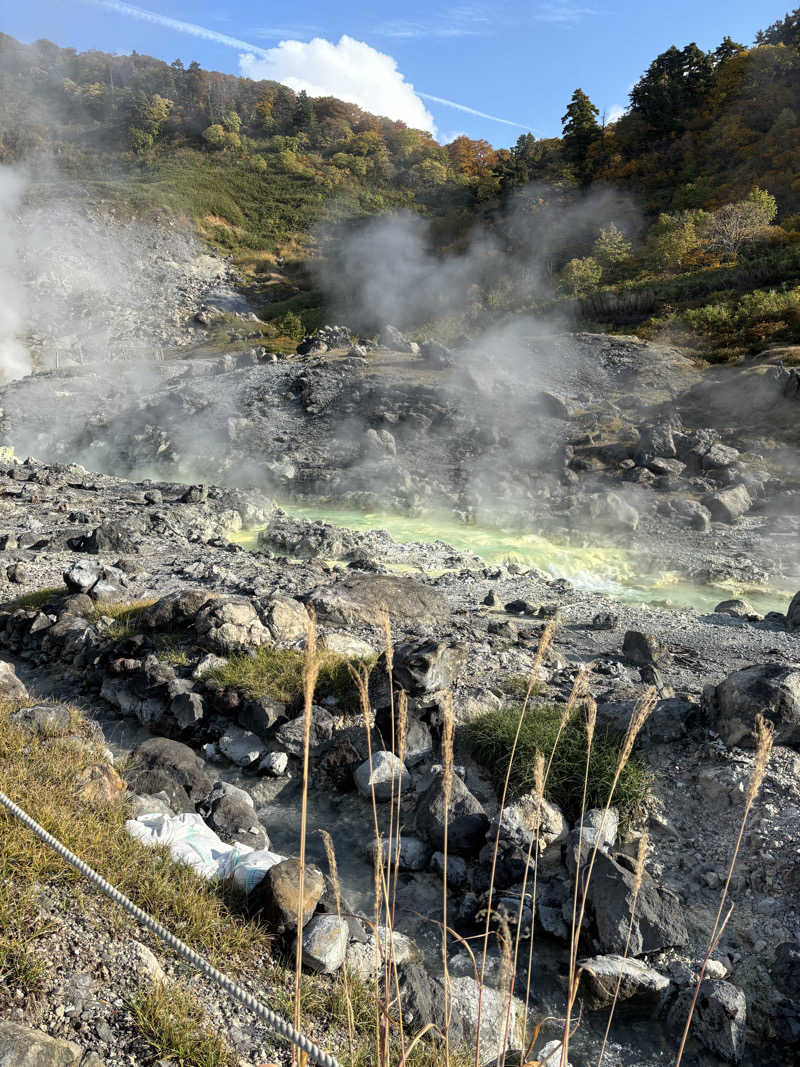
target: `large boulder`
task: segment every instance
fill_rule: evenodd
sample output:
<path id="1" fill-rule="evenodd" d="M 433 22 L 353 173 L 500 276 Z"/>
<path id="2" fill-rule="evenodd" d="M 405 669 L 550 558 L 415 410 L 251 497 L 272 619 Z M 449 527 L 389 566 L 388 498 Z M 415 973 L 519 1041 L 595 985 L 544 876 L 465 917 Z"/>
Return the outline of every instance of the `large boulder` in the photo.
<path id="1" fill-rule="evenodd" d="M 53 1038 L 42 1032 L 5 1019 L 0 1021 L 0 1067 L 76 1067 L 84 1060 L 84 1050 L 72 1042 Z M 101 1062 L 99 1059 L 95 1061 L 99 1066 Z"/>
<path id="2" fill-rule="evenodd" d="M 380 626 L 382 606 L 387 606 L 393 619 L 424 625 L 447 620 L 450 610 L 446 598 L 437 590 L 415 579 L 404 576 L 365 574 L 346 576 L 338 581 L 312 590 L 307 599 L 320 621 L 327 624 L 345 627 L 367 623 L 373 626 Z"/>
<path id="3" fill-rule="evenodd" d="M 196 615 L 194 623 L 199 642 L 210 651 L 225 655 L 247 652 L 272 642 L 272 635 L 261 621 L 254 605 L 247 597 L 228 596 L 216 598 L 207 602 Z"/>
<path id="4" fill-rule="evenodd" d="M 379 336 L 379 344 L 383 347 L 394 351 L 415 354 L 419 353 L 419 347 L 416 343 L 411 341 L 398 329 L 392 325 L 388 324 L 381 330 Z"/>
<path id="5" fill-rule="evenodd" d="M 335 722 L 329 711 L 319 705 L 313 705 L 311 711 L 311 722 L 308 742 L 310 755 L 315 756 L 323 752 L 333 736 Z M 281 725 L 274 734 L 274 741 L 288 753 L 298 758 L 303 755 L 305 742 L 305 716 L 300 715 Z"/>
<path id="6" fill-rule="evenodd" d="M 448 833 L 448 850 L 456 854 L 474 854 L 480 850 L 489 826 L 489 819 L 481 803 L 471 792 L 458 775 L 453 775 L 447 815 Z M 417 807 L 416 824 L 419 832 L 427 837 L 434 849 L 443 850 L 444 844 L 445 812 L 442 777 L 437 777 L 422 796 Z"/>
<path id="7" fill-rule="evenodd" d="M 748 667 L 730 674 L 714 689 L 706 690 L 706 702 L 710 709 L 714 726 L 727 746 L 752 747 L 755 716 L 760 713 L 775 725 L 775 740 L 777 744 L 800 747 L 800 664 L 762 664 Z"/>
<path id="8" fill-rule="evenodd" d="M 682 907 L 677 896 L 670 891 L 660 887 L 646 871 L 643 875 L 641 886 L 636 897 L 634 873 L 605 852 L 598 850 L 595 856 L 594 868 L 587 895 L 597 928 L 598 940 L 603 953 L 621 954 L 625 952 L 633 905 L 636 898 L 636 907 L 630 934 L 629 955 L 636 956 L 688 944 L 688 933 Z"/>
<path id="9" fill-rule="evenodd" d="M 144 628 L 157 631 L 179 629 L 184 627 L 195 617 L 202 607 L 215 596 L 209 590 L 194 588 L 187 588 L 171 593 L 163 597 L 140 614 L 140 622 Z"/>
<path id="10" fill-rule="evenodd" d="M 282 645 L 294 645 L 306 639 L 308 633 L 309 619 L 308 612 L 302 603 L 290 597 L 282 596 L 272 596 L 262 609 L 264 618 L 275 642 Z"/>
<path id="11" fill-rule="evenodd" d="M 362 796 L 369 798 L 374 794 L 376 800 L 381 802 L 388 801 L 397 795 L 399 789 L 405 792 L 411 787 L 411 777 L 402 761 L 393 753 L 386 751 L 379 751 L 357 768 L 354 775 L 355 784 Z"/>
<path id="12" fill-rule="evenodd" d="M 28 699 L 28 692 L 25 686 L 19 679 L 12 664 L 4 661 L 0 661 L 0 699 L 12 701 L 20 701 Z"/>
<path id="13" fill-rule="evenodd" d="M 423 638 L 399 643 L 395 646 L 392 671 L 395 690 L 405 690 L 410 698 L 423 697 L 434 692 L 451 687 L 456 681 L 465 663 L 466 653 L 464 647 L 453 642 L 442 642 L 431 639 Z M 386 654 L 382 653 L 372 674 L 371 697 L 377 706 L 384 706 L 388 701 L 388 677 L 386 667 Z"/>
<path id="14" fill-rule="evenodd" d="M 800 591 L 794 597 L 791 602 L 786 615 L 787 623 L 790 630 L 800 629 Z"/>
<path id="15" fill-rule="evenodd" d="M 658 1011 L 670 986 L 670 980 L 641 961 L 617 955 L 606 955 L 584 960 L 579 963 L 581 974 L 579 995 L 587 1009 L 591 1011 L 607 1008 L 614 999 L 618 983 L 619 987 L 618 1002 L 640 1010 Z"/>
<path id="16" fill-rule="evenodd" d="M 299 858 L 285 859 L 272 867 L 250 896 L 250 900 L 254 907 L 263 911 L 264 917 L 277 934 L 297 931 L 298 925 L 299 881 L 300 863 Z M 304 928 L 311 918 L 325 889 L 325 881 L 322 872 L 312 865 L 306 864 L 304 874 L 302 912 L 299 925 Z"/>
<path id="17" fill-rule="evenodd" d="M 734 1063 L 742 1062 L 746 1032 L 746 998 L 742 991 L 730 983 L 719 980 L 705 980 L 700 989 L 692 1017 L 692 1021 L 689 1033 L 707 1050 L 726 1061 Z M 694 990 L 690 988 L 682 992 L 673 1005 L 667 1018 L 667 1027 L 676 1038 L 682 1034 L 691 1006 Z"/>
<path id="18" fill-rule="evenodd" d="M 589 519 L 600 528 L 610 531 L 636 530 L 639 523 L 639 512 L 619 494 L 614 492 L 608 492 L 589 496 L 586 503 L 586 509 Z"/>
<path id="19" fill-rule="evenodd" d="M 752 506 L 752 500 L 745 485 L 740 485 L 707 494 L 702 500 L 702 504 L 709 510 L 712 520 L 731 525 L 735 524 Z"/>
<path id="20" fill-rule="evenodd" d="M 219 797 L 212 802 L 206 821 L 222 840 L 232 844 L 238 843 L 247 845 L 256 850 L 270 849 L 270 841 L 251 804 L 238 795 L 230 792 Z"/>
<path id="21" fill-rule="evenodd" d="M 158 793 L 165 785 L 160 784 L 153 788 L 155 777 L 161 782 L 165 778 L 183 789 L 193 804 L 205 798 L 211 790 L 213 784 L 205 771 L 205 765 L 192 749 L 180 742 L 165 738 L 155 737 L 142 742 L 134 752 L 130 769 L 126 775 L 131 791 L 144 794 Z"/>
<path id="22" fill-rule="evenodd" d="M 466 976 L 454 976 L 450 978 L 449 988 L 453 1013 L 459 1018 L 469 1048 L 479 1047 L 481 1063 L 493 1063 L 509 1048 L 519 1048 L 521 1044 L 524 1015 L 524 1004 L 514 996 L 510 1004 L 506 990 L 497 990 L 485 984 L 482 993 L 476 979 Z"/>

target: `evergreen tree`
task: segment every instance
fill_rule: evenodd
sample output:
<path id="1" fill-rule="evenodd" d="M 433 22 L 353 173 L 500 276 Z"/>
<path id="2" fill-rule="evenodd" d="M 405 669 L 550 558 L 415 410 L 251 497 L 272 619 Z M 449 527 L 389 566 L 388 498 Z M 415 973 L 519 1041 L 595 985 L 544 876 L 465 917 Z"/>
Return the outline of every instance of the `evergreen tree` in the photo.
<path id="1" fill-rule="evenodd" d="M 590 150 L 603 134 L 597 120 L 599 112 L 582 89 L 576 89 L 565 114 L 562 118 L 563 140 L 563 155 L 573 167 L 576 177 L 582 186 L 588 185 L 591 181 Z"/>
<path id="2" fill-rule="evenodd" d="M 773 24 L 763 31 L 759 31 L 756 36 L 756 44 L 761 45 L 778 45 L 782 44 L 800 50 L 800 7 Z"/>
<path id="3" fill-rule="evenodd" d="M 657 135 L 665 135 L 683 130 L 688 112 L 700 103 L 713 82 L 713 59 L 692 42 L 682 50 L 673 46 L 656 58 L 643 76 L 632 89 L 630 96 L 632 112 L 642 117 Z"/>
<path id="4" fill-rule="evenodd" d="M 746 51 L 745 46 L 735 41 L 727 34 L 712 55 L 715 67 L 740 54 Z"/>

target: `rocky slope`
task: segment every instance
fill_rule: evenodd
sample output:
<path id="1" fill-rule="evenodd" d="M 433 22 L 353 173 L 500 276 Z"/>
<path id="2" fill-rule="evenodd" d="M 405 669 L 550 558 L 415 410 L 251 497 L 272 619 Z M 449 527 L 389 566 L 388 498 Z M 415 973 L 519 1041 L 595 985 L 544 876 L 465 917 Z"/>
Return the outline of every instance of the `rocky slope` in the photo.
<path id="1" fill-rule="evenodd" d="M 253 695 L 212 670 L 230 656 L 303 647 L 309 607 L 314 609 L 326 647 L 356 657 L 383 649 L 380 604 L 389 604 L 395 638 L 394 673 L 408 693 L 411 721 L 404 779 L 402 886 L 397 929 L 410 937 L 401 971 L 412 1023 L 436 1022 L 441 993 L 436 936 L 413 916 L 441 908 L 439 737 L 447 689 L 452 693 L 458 728 L 449 910 L 462 934 L 478 930 L 499 806 L 494 787 L 464 741 L 465 726 L 478 715 L 514 703 L 515 679 L 531 674 L 539 632 L 550 617 L 559 619 L 555 641 L 539 673 L 546 700 L 564 700 L 583 666 L 604 727 L 625 729 L 637 697 L 654 684 L 659 700 L 638 745 L 654 776 L 648 814 L 628 828 L 606 825 L 580 953 L 593 961 L 583 995 L 584 1013 L 569 1055 L 574 1066 L 596 1062 L 608 998 L 604 973 L 614 980 L 630 912 L 632 858 L 645 823 L 652 839 L 625 979 L 625 1009 L 613 1033 L 613 1062 L 641 1066 L 663 1062 L 663 1048 L 674 1049 L 688 994 L 712 924 L 753 761 L 751 731 L 759 710 L 776 724 L 776 745 L 733 880 L 734 911 L 713 958 L 692 1038 L 692 1062 L 785 1064 L 797 1042 L 800 810 L 800 604 L 760 620 L 736 603 L 708 615 L 620 603 L 519 565 L 491 566 L 441 545 L 396 545 L 384 534 L 357 534 L 288 518 L 259 491 L 161 481 L 128 481 L 73 465 L 8 460 L 0 474 L 0 656 L 18 672 L 3 672 L 8 693 L 20 678 L 34 703 L 46 695 L 76 701 L 99 723 L 116 754 L 134 755 L 126 779 L 138 818 L 192 812 L 223 841 L 290 856 L 297 851 L 299 727 L 296 702 Z M 375 763 L 370 767 L 361 715 L 333 691 L 321 696 L 312 721 L 311 830 L 329 829 L 341 858 L 344 890 L 355 913 L 370 906 L 370 778 L 380 789 L 393 756 L 386 751 L 388 690 L 379 660 L 370 694 L 375 720 Z M 576 827 L 556 808 L 550 812 L 535 904 L 537 974 L 535 1016 L 563 1013 L 567 915 L 575 866 Z M 335 404 L 371 386 L 361 366 L 335 361 L 315 368 L 256 365 L 207 380 L 204 390 L 235 380 L 241 397 L 282 396 L 272 434 L 303 418 L 304 401 L 287 388 L 303 374 L 349 383 Z M 342 929 L 324 901 L 321 877 L 304 932 L 307 967 L 368 966 L 369 928 L 353 920 Z M 130 1062 L 131 1038 L 114 1014 L 88 1012 L 77 1029 L 23 1001 L 4 1005 L 3 1014 L 69 1035 L 110 1064 Z M 517 902 L 531 824 L 520 801 L 501 813 L 500 896 Z M 459 1033 L 469 1040 L 475 1029 L 476 990 L 467 961 L 454 943 L 451 959 Z M 275 935 L 289 938 L 292 923 L 277 905 L 291 869 L 279 862 L 253 890 Z M 264 549 L 251 553 L 226 542 L 227 530 L 267 525 Z M 484 1020 L 486 1056 L 504 1015 L 500 999 Z M 236 1046 L 245 1063 L 256 1063 L 264 1051 L 254 1035 Z M 119 456 L 136 438 L 121 414 L 114 423 Z M 58 972 L 59 987 L 80 986 L 81 960 Z M 421 446 L 440 456 L 444 444 L 430 433 Z M 727 466 L 699 469 L 743 471 L 740 460 L 726 452 Z M 5 407 L 20 426 L 33 407 Z M 47 587 L 53 592 L 15 606 L 14 599 Z M 16 388 L 19 399 L 42 385 L 35 379 Z M 140 604 L 121 626 L 119 604 Z M 488 986 L 497 984 L 499 959 L 493 956 Z M 694 475 L 722 492 L 715 474 Z M 310 858 L 326 868 L 315 845 Z"/>

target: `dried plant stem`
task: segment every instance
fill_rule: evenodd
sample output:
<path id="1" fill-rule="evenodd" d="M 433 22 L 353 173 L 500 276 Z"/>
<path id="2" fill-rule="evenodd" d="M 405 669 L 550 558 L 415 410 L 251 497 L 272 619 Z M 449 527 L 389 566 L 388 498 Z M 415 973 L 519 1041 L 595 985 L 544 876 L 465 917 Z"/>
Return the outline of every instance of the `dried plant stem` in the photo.
<path id="1" fill-rule="evenodd" d="M 583 788 L 580 812 L 576 876 L 573 891 L 573 900 L 570 933 L 570 947 L 568 989 L 571 989 L 575 979 L 575 968 L 577 957 L 579 934 L 579 929 L 576 924 L 578 893 L 580 881 L 578 874 L 581 868 L 582 837 L 588 787 L 588 782 L 593 740 L 596 725 L 597 705 L 591 695 L 587 700 L 587 721 L 586 725 L 587 741 L 587 747 Z"/>
<path id="2" fill-rule="evenodd" d="M 320 830 L 328 862 L 331 880 L 333 887 L 338 921 L 342 924 L 341 891 L 334 845 L 330 834 L 325 830 Z M 351 1063 L 355 1063 L 355 1022 L 346 961 L 342 971 L 342 976 L 346 1007 L 347 1017 L 349 1051 Z"/>
<path id="3" fill-rule="evenodd" d="M 442 740 L 442 776 L 444 825 L 443 858 L 443 903 L 442 950 L 444 989 L 444 1010 L 445 1064 L 450 1064 L 450 986 L 447 947 L 448 916 L 447 911 L 448 884 L 447 879 L 449 809 L 452 790 L 453 770 L 454 715 L 452 694 L 448 692 L 444 699 L 443 733 Z"/>
<path id="4" fill-rule="evenodd" d="M 682 1059 L 698 997 L 709 959 L 717 944 L 722 931 L 721 923 L 723 910 L 726 903 L 735 865 L 737 861 L 750 811 L 762 784 L 774 742 L 774 725 L 759 714 L 755 720 L 756 755 L 745 805 L 735 846 L 731 858 L 718 909 L 698 977 L 678 1051 L 675 1067 L 679 1067 Z"/>
<path id="5" fill-rule="evenodd" d="M 650 715 L 658 700 L 657 691 L 653 686 L 648 688 L 633 709 L 618 759 L 608 797 L 604 806 L 583 885 L 579 912 L 571 940 L 576 954 L 583 922 L 589 887 L 597 854 L 611 807 L 615 791 L 622 773 L 631 755 L 636 738 Z M 571 1014 L 577 992 L 577 977 L 574 973 L 574 965 L 571 959 L 571 971 L 572 981 L 567 994 L 567 1006 L 561 1056 L 561 1067 L 567 1067 Z M 574 875 L 578 881 L 581 877 L 581 870 L 578 866 Z"/>
<path id="6" fill-rule="evenodd" d="M 518 720 L 500 800 L 500 813 L 505 806 L 513 764 L 523 723 L 537 675 L 545 654 L 554 637 L 556 625 L 554 619 L 546 626 L 541 634 L 530 675 L 530 679 Z M 476 1031 L 475 1067 L 480 1067 L 480 1037 L 484 980 L 492 911 L 492 902 L 496 873 L 501 828 L 499 819 L 493 850 L 486 913 L 486 922 L 484 927 L 480 976 L 478 984 L 478 999 Z"/>
<path id="7" fill-rule="evenodd" d="M 306 649 L 303 674 L 304 693 L 303 742 L 303 767 L 298 879 L 297 928 L 297 939 L 295 965 L 294 1025 L 297 1030 L 300 1026 L 300 1010 L 302 975 L 302 956 L 304 887 L 308 804 L 310 732 L 311 728 L 313 701 L 319 670 L 319 657 L 317 653 L 317 636 L 315 615 L 312 610 L 309 614 Z"/>
<path id="8" fill-rule="evenodd" d="M 532 976 L 536 897 L 540 837 L 544 795 L 555 754 L 563 731 L 572 713 L 576 702 L 582 694 L 586 685 L 586 669 L 582 668 L 578 673 L 563 711 L 546 766 L 543 771 L 538 765 L 534 767 L 535 791 L 538 796 L 535 817 L 535 829 L 528 846 L 519 908 L 514 950 L 512 980 L 507 1008 L 506 1027 L 506 1037 L 509 1026 L 517 964 L 525 894 L 532 854 L 534 858 L 532 912 L 529 951 L 529 959 L 526 983 L 525 1016 L 523 1042 L 527 1034 L 527 1016 Z"/>
<path id="9" fill-rule="evenodd" d="M 621 967 L 618 977 L 598 1060 L 597 1067 L 601 1067 L 616 1006 L 618 1002 L 622 981 L 624 964 L 627 959 L 630 946 L 638 899 L 643 877 L 649 839 L 646 829 L 640 839 L 638 849 L 632 903 Z"/>

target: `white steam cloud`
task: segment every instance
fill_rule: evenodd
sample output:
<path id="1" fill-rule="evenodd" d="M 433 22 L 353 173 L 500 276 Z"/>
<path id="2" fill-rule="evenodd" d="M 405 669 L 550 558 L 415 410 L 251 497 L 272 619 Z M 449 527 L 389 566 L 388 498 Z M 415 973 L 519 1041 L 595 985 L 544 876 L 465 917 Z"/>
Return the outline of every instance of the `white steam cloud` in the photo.
<path id="1" fill-rule="evenodd" d="M 298 92 L 304 90 L 312 97 L 332 96 L 357 105 L 366 110 L 435 134 L 436 130 L 433 118 L 414 89 L 399 70 L 393 57 L 347 35 L 343 35 L 337 43 L 318 37 L 308 42 L 289 40 L 259 54 L 247 53 L 240 56 L 240 68 L 243 75 L 256 80 L 269 79 L 283 83 Z"/>
<path id="2" fill-rule="evenodd" d="M 29 354 L 20 340 L 24 318 L 24 288 L 19 277 L 17 248 L 19 237 L 16 218 L 25 184 L 19 175 L 5 167 L 0 167 L 0 247 L 0 384 L 23 377 L 31 372 L 31 362 Z"/>

